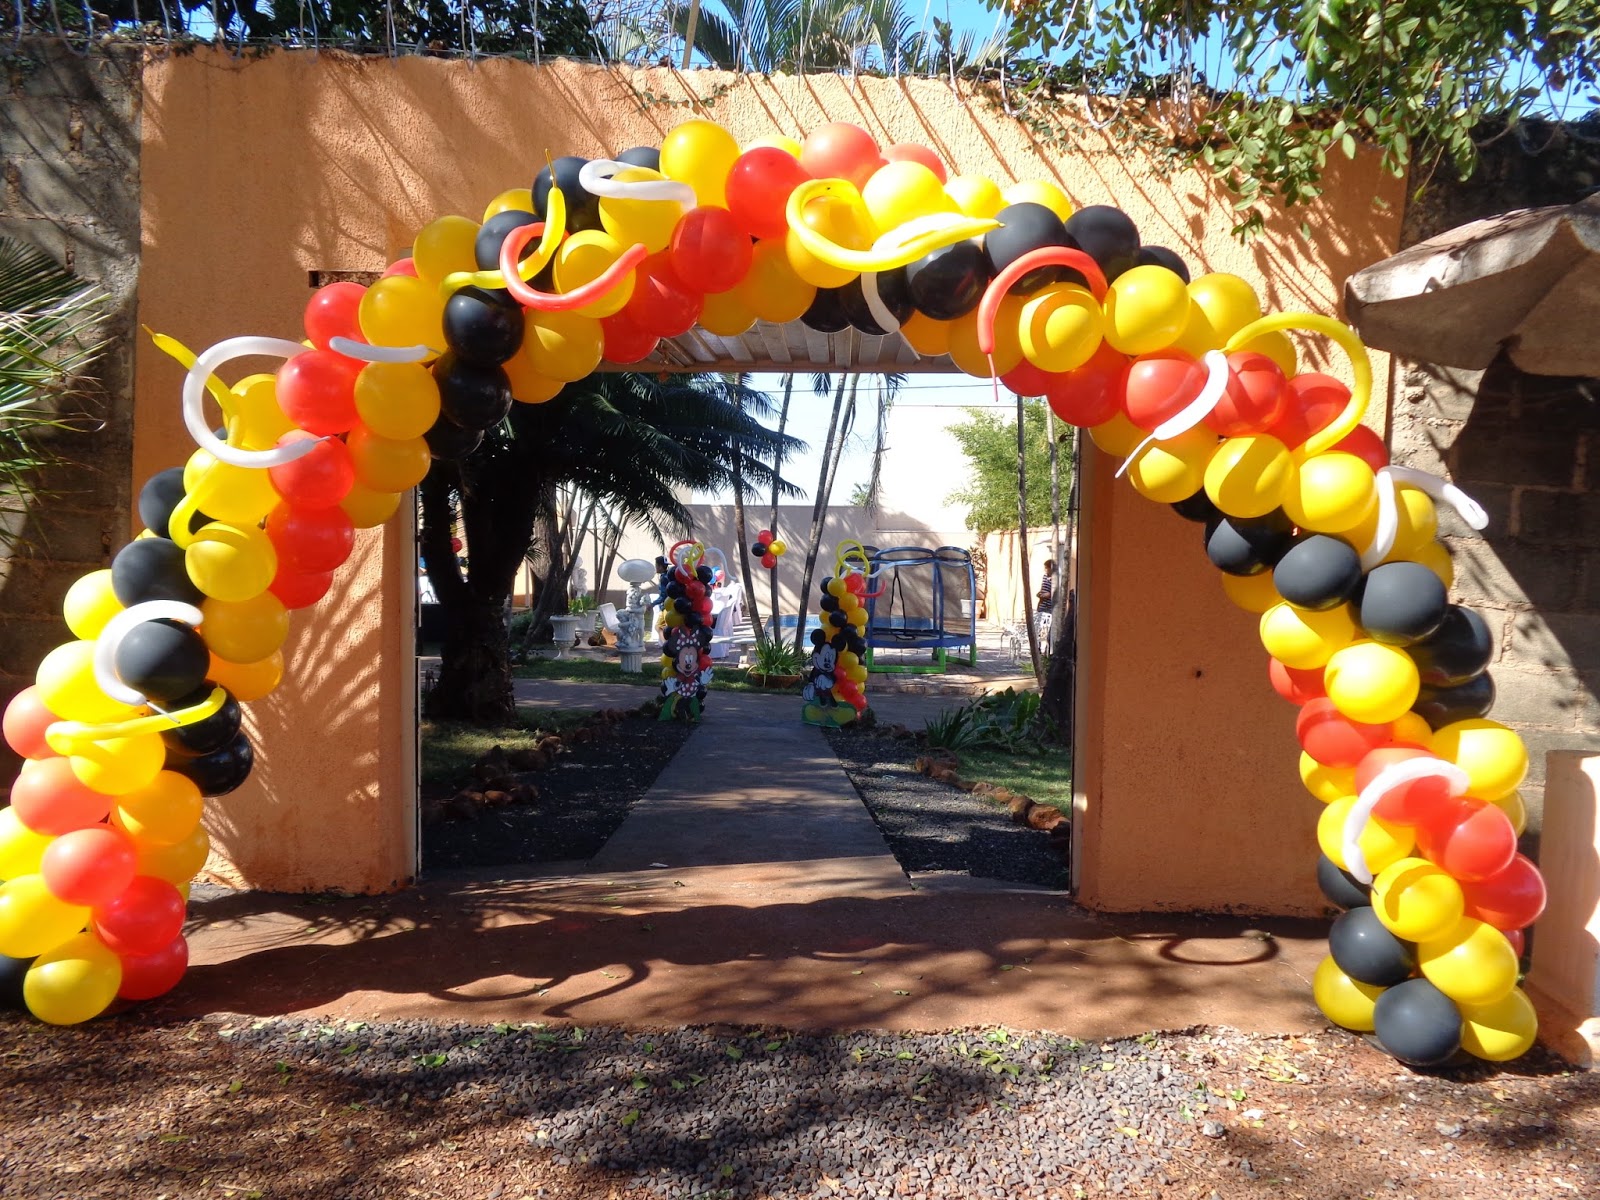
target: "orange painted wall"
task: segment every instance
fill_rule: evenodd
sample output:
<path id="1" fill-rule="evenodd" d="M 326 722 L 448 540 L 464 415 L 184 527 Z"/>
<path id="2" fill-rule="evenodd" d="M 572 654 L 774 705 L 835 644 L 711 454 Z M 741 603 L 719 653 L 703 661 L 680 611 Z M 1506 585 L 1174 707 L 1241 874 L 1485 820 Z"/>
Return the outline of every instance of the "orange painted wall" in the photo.
<path id="1" fill-rule="evenodd" d="M 883 142 L 923 141 L 964 174 L 1058 181 L 1078 204 L 1116 203 L 1130 213 L 1149 242 L 1169 245 L 1197 266 L 1236 272 L 1255 283 L 1269 309 L 1334 312 L 1344 276 L 1394 250 L 1401 193 L 1368 156 L 1330 163 L 1329 194 L 1246 247 L 1230 237 L 1231 214 L 1213 181 L 1105 140 L 1064 103 L 1058 125 L 1078 132 L 1069 145 L 1049 146 L 981 100 L 935 80 L 779 76 L 757 80 L 710 72 L 618 71 L 586 66 L 278 54 L 251 62 L 208 51 L 152 62 L 146 71 L 143 128 L 144 245 L 139 319 L 199 347 L 238 333 L 296 334 L 310 270 L 380 270 L 430 219 L 451 212 L 477 217 L 497 192 L 529 183 L 547 153 L 599 155 L 658 141 L 665 130 L 696 113 L 692 104 L 646 106 L 640 95 L 693 101 L 744 141 L 775 132 L 798 136 L 832 119 L 859 122 Z M 1084 551 L 1096 574 L 1085 626 L 1105 666 L 1085 695 L 1092 745 L 1085 748 L 1082 885 L 1085 901 L 1108 908 L 1229 907 L 1290 911 L 1311 907 L 1308 798 L 1297 787 L 1291 715 L 1268 690 L 1251 620 L 1227 607 L 1191 527 L 1120 486 L 1095 488 Z M 411 752 L 398 732 L 410 723 L 410 532 L 399 523 L 363 540 L 359 567 L 343 591 L 297 627 L 293 678 L 254 719 L 266 750 L 258 779 L 222 804 L 214 831 L 236 879 L 261 887 L 382 889 L 409 875 L 412 847 Z M 136 464 L 141 479 L 186 453 L 176 405 L 177 369 L 149 347 L 139 348 Z M 1303 216 L 1310 241 L 1293 232 Z"/>

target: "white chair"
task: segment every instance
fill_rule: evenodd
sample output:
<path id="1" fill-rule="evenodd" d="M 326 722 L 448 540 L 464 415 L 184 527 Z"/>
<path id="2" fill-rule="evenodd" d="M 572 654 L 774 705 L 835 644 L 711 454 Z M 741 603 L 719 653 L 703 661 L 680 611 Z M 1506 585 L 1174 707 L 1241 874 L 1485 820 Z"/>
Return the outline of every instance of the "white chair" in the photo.
<path id="1" fill-rule="evenodd" d="M 620 626 L 616 606 L 610 602 L 599 605 L 596 611 L 604 629 L 612 638 L 620 641 Z"/>

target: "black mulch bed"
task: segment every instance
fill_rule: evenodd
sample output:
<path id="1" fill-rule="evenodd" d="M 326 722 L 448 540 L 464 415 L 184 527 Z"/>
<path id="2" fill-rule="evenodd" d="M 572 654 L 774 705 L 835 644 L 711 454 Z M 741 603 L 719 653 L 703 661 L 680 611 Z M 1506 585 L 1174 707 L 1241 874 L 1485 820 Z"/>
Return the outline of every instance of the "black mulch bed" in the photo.
<path id="1" fill-rule="evenodd" d="M 1004 806 L 919 774 L 911 764 L 919 752 L 916 742 L 864 732 L 831 731 L 826 734 L 841 763 L 903 869 L 909 872 L 940 872 L 1065 889 L 1069 875 L 1051 847 L 1047 834 L 1014 822 Z"/>
<path id="2" fill-rule="evenodd" d="M 691 735 L 692 726 L 682 721 L 661 722 L 649 717 L 631 715 L 591 742 L 570 747 L 547 768 L 515 776 L 539 789 L 539 799 L 531 805 L 484 810 L 475 820 L 449 819 L 424 824 L 421 832 L 423 870 L 508 866 L 588 859 L 597 853 Z"/>

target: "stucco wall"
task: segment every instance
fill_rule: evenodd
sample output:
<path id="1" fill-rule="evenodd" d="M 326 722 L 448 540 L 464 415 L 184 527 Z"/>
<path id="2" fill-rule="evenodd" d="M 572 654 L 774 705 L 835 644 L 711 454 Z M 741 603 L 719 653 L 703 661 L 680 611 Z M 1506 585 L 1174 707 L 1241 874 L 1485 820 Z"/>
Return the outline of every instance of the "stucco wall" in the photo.
<path id="1" fill-rule="evenodd" d="M 1328 196 L 1244 247 L 1229 236 L 1230 212 L 1213 181 L 1117 145 L 1088 143 L 1069 154 L 1044 149 L 1025 128 L 939 81 L 820 77 L 751 80 L 713 73 L 621 72 L 582 66 L 279 54 L 252 62 L 208 52 L 154 63 L 145 73 L 143 322 L 200 346 L 236 333 L 295 333 L 310 270 L 379 270 L 428 220 L 450 211 L 476 217 L 499 190 L 528 183 L 548 152 L 599 155 L 650 142 L 695 110 L 688 104 L 641 106 L 639 92 L 685 101 L 687 86 L 717 97 L 706 112 L 745 141 L 776 132 L 797 136 L 829 120 L 857 121 L 882 140 L 929 143 L 959 171 L 1011 179 L 1054 178 L 1079 204 L 1119 203 L 1152 242 L 1170 245 L 1198 267 L 1236 272 L 1255 283 L 1271 309 L 1334 312 L 1343 277 L 1394 249 L 1400 194 L 1369 156 L 1331 163 Z M 1086 697 L 1095 747 L 1085 758 L 1083 898 L 1105 908 L 1238 908 L 1296 912 L 1315 906 L 1310 833 L 1315 816 L 1295 777 L 1291 712 L 1269 691 L 1251 620 L 1227 607 L 1191 527 L 1120 486 L 1093 491 L 1084 549 L 1093 562 L 1095 604 L 1085 609 L 1082 639 L 1097 641 L 1100 668 Z M 223 842 L 246 881 L 274 886 L 380 887 L 405 875 L 408 761 L 383 739 L 409 703 L 409 663 L 401 661 L 412 567 L 399 523 L 362 543 L 361 570 L 295 634 L 293 677 L 258 721 L 270 768 L 227 803 Z M 177 461 L 183 443 L 173 400 L 177 369 L 141 346 L 136 478 Z"/>

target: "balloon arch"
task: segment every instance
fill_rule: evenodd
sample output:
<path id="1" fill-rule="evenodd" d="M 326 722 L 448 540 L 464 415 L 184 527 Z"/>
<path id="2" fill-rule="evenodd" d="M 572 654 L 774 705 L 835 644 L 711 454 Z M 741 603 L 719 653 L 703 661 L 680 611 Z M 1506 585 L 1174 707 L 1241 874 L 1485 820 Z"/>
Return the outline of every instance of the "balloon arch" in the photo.
<path id="1" fill-rule="evenodd" d="M 1300 776 L 1321 803 L 1319 881 L 1342 909 L 1313 988 L 1322 1012 L 1345 1028 L 1373 1031 L 1399 1060 L 1432 1065 L 1463 1049 L 1491 1061 L 1515 1058 L 1533 1043 L 1536 1018 L 1518 982 L 1522 932 L 1542 911 L 1545 890 L 1536 867 L 1517 853 L 1527 752 L 1514 732 L 1491 720 L 1490 636 L 1479 616 L 1446 600 L 1453 567 L 1435 532 L 1440 501 L 1481 527 L 1483 512 L 1451 485 L 1390 463 L 1383 443 L 1361 424 L 1372 385 L 1365 349 L 1349 329 L 1323 316 L 1264 313 L 1250 285 L 1231 274 L 1191 275 L 1173 251 L 1143 244 L 1131 219 L 1111 206 L 1076 208 L 1054 184 L 952 175 L 926 146 L 880 146 L 847 123 L 741 147 L 723 127 L 694 119 L 613 161 L 561 158 L 490 203 L 481 221 L 442 216 L 370 287 L 337 282 L 314 293 L 304 316 L 305 340 L 231 338 L 195 358 L 169 338 L 157 342 L 188 365 L 182 412 L 198 450 L 144 484 L 137 507 L 146 530 L 67 594 L 63 615 L 75 639 L 52 651 L 4 715 L 4 737 L 26 760 L 0 824 L 0 963 L 40 1020 L 69 1024 L 172 988 L 186 969 L 186 887 L 208 855 L 202 800 L 237 788 L 253 764 L 239 709 L 277 686 L 291 611 L 315 606 L 352 548 L 355 529 L 382 525 L 435 459 L 466 455 L 515 403 L 542 404 L 602 363 L 633 364 L 693 326 L 731 337 L 761 320 L 902 336 L 917 352 L 1037 397 L 1116 457 L 1133 488 L 1199 525 L 1228 596 L 1259 617 L 1271 685 L 1299 710 Z M 1349 356 L 1354 386 L 1297 369 L 1289 328 L 1327 336 Z M 281 367 L 225 386 L 213 372 L 239 356 L 281 357 Z M 207 391 L 225 414 L 221 437 L 203 415 Z"/>

